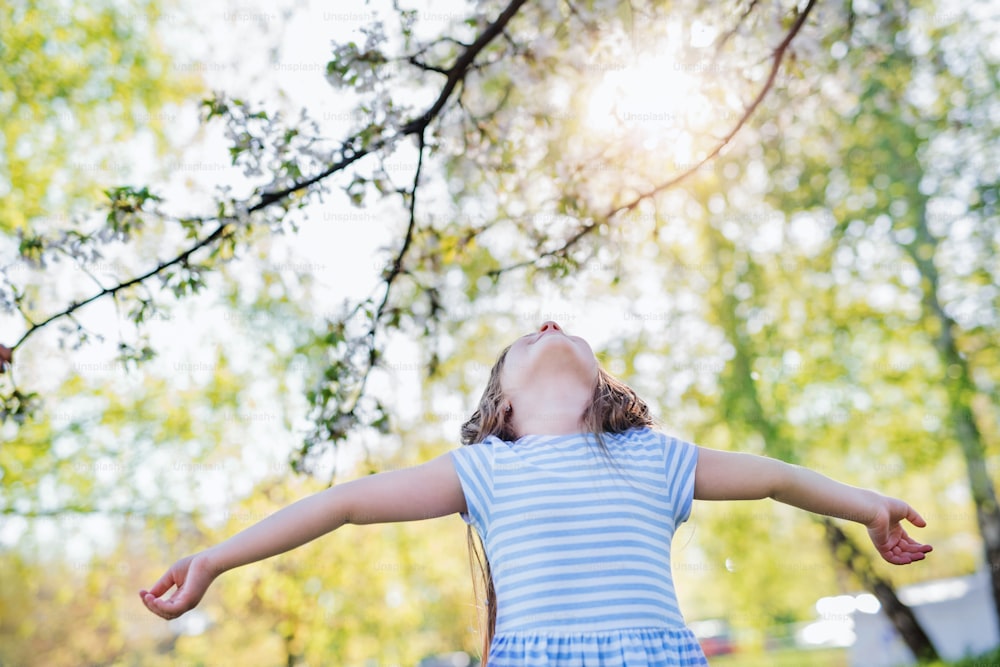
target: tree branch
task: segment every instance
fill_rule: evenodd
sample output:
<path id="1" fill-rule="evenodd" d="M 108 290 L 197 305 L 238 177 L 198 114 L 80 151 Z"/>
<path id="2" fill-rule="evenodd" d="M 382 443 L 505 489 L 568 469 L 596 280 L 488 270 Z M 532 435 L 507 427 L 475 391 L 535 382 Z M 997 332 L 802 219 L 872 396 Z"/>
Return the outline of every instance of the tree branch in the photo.
<path id="1" fill-rule="evenodd" d="M 0 508 L 0 516 L 12 516 L 27 519 L 57 518 L 86 515 L 101 516 L 115 516 L 125 518 L 165 519 L 175 519 L 179 517 L 194 518 L 200 518 L 202 513 L 194 512 L 173 511 L 164 514 L 126 509 L 105 509 L 77 506 L 69 506 L 55 509 L 20 511 L 12 507 L 6 507 Z"/>
<path id="2" fill-rule="evenodd" d="M 416 204 L 418 189 L 423 167 L 426 144 L 425 135 L 422 131 L 418 136 L 418 157 L 411 189 L 402 193 L 408 198 L 408 222 L 403 242 L 393 262 L 384 275 L 384 289 L 382 297 L 371 318 L 368 330 L 365 335 L 367 357 L 356 388 L 352 390 L 351 403 L 349 409 L 338 408 L 338 414 L 353 414 L 357 410 L 360 400 L 364 396 L 367 383 L 378 361 L 376 339 L 379 325 L 386 311 L 395 281 L 404 273 L 404 261 L 411 247 L 413 237 L 417 227 Z M 336 476 L 336 467 L 331 472 L 328 486 L 333 486 Z M 362 301 L 352 311 L 352 315 L 360 309 Z M 325 400 L 321 405 L 321 410 L 325 410 L 327 404 Z"/>
<path id="3" fill-rule="evenodd" d="M 448 70 L 420 61 L 416 55 L 413 55 L 406 59 L 406 62 L 423 70 L 440 74 L 447 76 L 449 74 Z"/>
<path id="4" fill-rule="evenodd" d="M 381 137 L 368 145 L 347 155 L 313 176 L 280 190 L 259 194 L 259 201 L 245 209 L 248 215 L 264 209 L 316 184 L 341 171 L 355 162 L 385 147 L 391 139 L 414 134 L 421 135 L 421 146 L 423 146 L 423 134 L 430 122 L 440 114 L 455 88 L 473 65 L 477 56 L 501 33 L 526 0 L 512 0 L 494 22 L 490 24 L 476 40 L 466 48 L 447 71 L 448 78 L 435 101 L 423 114 L 411 120 L 401 127 L 396 135 Z M 220 219 L 218 227 L 209 235 L 175 257 L 161 262 L 155 267 L 140 275 L 108 288 L 104 288 L 84 300 L 77 302 L 37 323 L 33 323 L 9 350 L 15 350 L 36 332 L 54 321 L 70 315 L 81 308 L 106 296 L 112 296 L 135 285 L 140 284 L 173 266 L 184 263 L 197 251 L 224 238 L 227 227 L 237 221 L 231 218 Z M 398 272 L 389 276 L 394 280 Z M 218 220 L 218 218 L 207 218 L 204 220 Z"/>
<path id="5" fill-rule="evenodd" d="M 806 5 L 785 37 L 774 51 L 772 57 L 772 64 L 767 79 L 758 94 L 746 108 L 731 130 L 725 135 L 708 155 L 680 174 L 638 196 L 631 202 L 612 210 L 607 217 L 611 217 L 621 212 L 632 210 L 642 201 L 650 198 L 676 185 L 693 174 L 702 166 L 715 158 L 721 151 L 736 135 L 748 121 L 773 87 L 785 55 L 793 39 L 797 36 L 818 0 L 810 0 Z"/>
<path id="6" fill-rule="evenodd" d="M 418 135 L 418 155 L 412 187 L 409 193 L 409 212 L 408 223 L 403 243 L 396 257 L 390 270 L 384 279 L 386 286 L 383 298 L 376 311 L 375 322 L 381 317 L 388 302 L 391 287 L 394 282 L 403 271 L 403 262 L 411 244 L 416 225 L 416 209 L 417 191 L 422 170 L 425 151 L 425 134 L 421 131 Z M 374 331 L 370 331 L 370 335 L 374 335 Z"/>
<path id="7" fill-rule="evenodd" d="M 504 29 L 526 0 L 513 0 L 509 4 L 493 23 L 489 25 L 470 47 L 463 52 L 449 70 L 449 76 L 438 97 L 428 110 L 421 116 L 416 119 L 412 120 L 401 128 L 401 134 L 414 134 L 422 132 L 441 111 L 459 82 L 473 63 L 477 55 L 494 39 L 499 35 L 503 33 Z"/>
<path id="8" fill-rule="evenodd" d="M 409 214 L 407 226 L 403 242 L 389 270 L 384 278 L 385 287 L 381 301 L 377 307 L 367 334 L 369 349 L 369 358 L 361 382 L 358 397 L 362 394 L 368 378 L 376 363 L 375 352 L 375 339 L 378 325 L 384 314 L 389 301 L 393 284 L 404 271 L 403 264 L 412 243 L 413 236 L 417 226 L 416 217 L 416 205 L 419 182 L 421 176 L 425 151 L 425 137 L 423 131 L 418 136 L 418 156 L 413 181 L 412 188 L 409 193 Z"/>
<path id="9" fill-rule="evenodd" d="M 737 32 L 758 4 L 759 0 L 751 0 L 749 4 L 734 26 L 724 34 L 718 41 L 715 48 L 715 54 L 713 60 L 717 60 L 725 45 Z"/>
<path id="10" fill-rule="evenodd" d="M 504 273 L 535 265 L 540 260 L 547 258 L 562 257 L 582 239 L 620 214 L 632 210 L 641 203 L 677 185 L 699 170 L 702 166 L 715 158 L 746 124 L 773 87 L 785 55 L 793 39 L 797 36 L 818 0 L 809 0 L 782 41 L 774 50 L 771 57 L 772 64 L 767 78 L 761 89 L 732 128 L 705 157 L 674 177 L 636 196 L 633 200 L 613 208 L 603 215 L 584 225 L 560 247 L 540 253 L 536 258 L 515 263 L 489 272 L 490 276 L 494 278 Z"/>
<path id="11" fill-rule="evenodd" d="M 200 249 L 209 245 L 225 235 L 225 229 L 233 223 L 228 219 L 220 223 L 218 227 L 209 235 L 172 259 L 162 262 L 152 269 L 140 275 L 111 287 L 105 288 L 81 301 L 75 302 L 63 310 L 54 314 L 43 320 L 32 325 L 10 349 L 15 350 L 28 339 L 32 334 L 56 320 L 69 316 L 81 308 L 103 297 L 116 294 L 135 285 L 141 284 L 150 278 L 173 266 L 186 262 L 191 255 Z"/>

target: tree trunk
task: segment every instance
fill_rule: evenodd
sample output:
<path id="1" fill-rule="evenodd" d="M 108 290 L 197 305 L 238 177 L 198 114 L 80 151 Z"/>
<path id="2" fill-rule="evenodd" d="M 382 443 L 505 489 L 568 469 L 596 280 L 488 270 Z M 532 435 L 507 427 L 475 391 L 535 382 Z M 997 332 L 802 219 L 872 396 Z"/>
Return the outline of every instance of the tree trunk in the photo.
<path id="1" fill-rule="evenodd" d="M 958 348 L 954 334 L 957 324 L 944 309 L 939 299 L 940 277 L 933 260 L 936 254 L 938 242 L 929 232 L 926 222 L 926 197 L 914 229 L 916 233 L 913 243 L 899 244 L 913 261 L 921 276 L 923 313 L 930 330 L 936 333 L 934 344 L 944 371 L 943 383 L 949 404 L 949 424 L 962 452 L 976 514 L 978 528 L 983 541 L 985 566 L 989 569 L 994 607 L 998 610 L 998 632 L 1000 632 L 1000 512 L 994 485 L 988 474 L 985 458 L 985 447 L 971 407 L 973 398 L 978 391 L 972 381 L 968 361 Z"/>
<path id="2" fill-rule="evenodd" d="M 764 439 L 764 453 L 769 456 L 797 464 L 797 457 L 791 442 L 783 437 L 774 418 L 767 413 L 760 399 L 752 372 L 756 354 L 752 343 L 741 328 L 736 312 L 737 300 L 732 293 L 723 294 L 720 301 L 714 304 L 719 322 L 735 352 L 732 361 L 731 386 L 722 388 L 724 392 L 737 391 L 740 395 L 736 414 L 727 415 L 731 419 L 738 419 L 753 427 Z M 836 561 L 846 567 L 862 585 L 876 595 L 886 612 L 887 617 L 916 656 L 937 656 L 936 651 L 912 611 L 897 598 L 892 583 L 875 574 L 870 561 L 828 517 L 818 517 L 826 528 L 828 543 Z M 714 255 L 720 257 L 723 250 L 732 251 L 719 236 L 714 234 L 710 238 Z M 845 548 L 850 548 L 851 557 L 842 558 L 838 555 Z"/>
<path id="3" fill-rule="evenodd" d="M 876 573 L 869 558 L 842 530 L 834 521 L 823 516 L 820 521 L 824 527 L 826 540 L 837 561 L 848 567 L 865 589 L 870 591 L 879 601 L 883 611 L 905 643 L 918 660 L 930 661 L 939 659 L 936 649 L 910 608 L 899 600 L 891 583 L 884 579 Z"/>
<path id="4" fill-rule="evenodd" d="M 299 662 L 301 655 L 296 653 L 293 647 L 293 643 L 295 639 L 295 634 L 294 632 L 286 634 L 282 637 L 284 643 L 286 656 L 285 667 L 295 667 Z"/>

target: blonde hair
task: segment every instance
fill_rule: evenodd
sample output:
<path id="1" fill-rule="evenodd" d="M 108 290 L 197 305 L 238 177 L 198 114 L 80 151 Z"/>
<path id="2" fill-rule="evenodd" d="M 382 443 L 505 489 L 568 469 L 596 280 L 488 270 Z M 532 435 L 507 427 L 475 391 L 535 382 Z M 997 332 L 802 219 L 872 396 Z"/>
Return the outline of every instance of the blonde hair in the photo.
<path id="1" fill-rule="evenodd" d="M 628 386 L 599 367 L 593 397 L 580 420 L 585 432 L 593 434 L 603 453 L 611 458 L 602 433 L 622 433 L 632 428 L 653 426 L 654 422 L 647 404 Z M 461 441 L 464 446 L 479 443 L 491 435 L 505 441 L 514 441 L 517 437 L 510 420 L 511 412 L 506 409 L 501 380 L 504 364 L 511 346 L 507 346 L 498 355 L 477 408 L 461 428 Z M 484 617 L 482 621 L 484 629 L 481 667 L 486 667 L 490 645 L 495 634 L 496 620 L 496 596 L 490 564 L 480 537 L 468 526 L 467 535 L 474 586 L 478 597 L 483 598 Z"/>

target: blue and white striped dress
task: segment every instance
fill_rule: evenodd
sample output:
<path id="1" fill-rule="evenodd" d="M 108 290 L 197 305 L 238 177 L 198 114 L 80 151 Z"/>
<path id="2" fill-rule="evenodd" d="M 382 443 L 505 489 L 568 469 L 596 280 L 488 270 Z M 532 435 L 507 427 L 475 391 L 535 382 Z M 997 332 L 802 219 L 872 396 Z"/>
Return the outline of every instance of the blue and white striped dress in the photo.
<path id="1" fill-rule="evenodd" d="M 698 448 L 645 427 L 621 433 L 603 435 L 613 460 L 603 454 L 592 435 L 528 436 L 509 443 L 495 437 L 451 452 L 467 502 L 468 514 L 462 516 L 479 532 L 491 564 L 497 600 L 497 625 L 488 660 L 490 667 L 561 666 L 670 667 L 708 665 L 696 638 L 683 622 L 672 583 L 670 548 L 675 528 L 690 516 Z"/>

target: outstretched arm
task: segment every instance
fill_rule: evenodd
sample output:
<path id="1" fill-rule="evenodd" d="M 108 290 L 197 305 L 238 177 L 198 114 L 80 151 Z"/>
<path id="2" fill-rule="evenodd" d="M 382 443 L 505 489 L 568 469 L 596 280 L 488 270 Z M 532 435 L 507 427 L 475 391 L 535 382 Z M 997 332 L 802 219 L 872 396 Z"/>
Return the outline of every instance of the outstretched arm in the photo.
<path id="1" fill-rule="evenodd" d="M 288 551 L 349 523 L 358 524 L 385 523 L 426 519 L 466 511 L 466 502 L 451 457 L 446 454 L 423 465 L 370 476 L 335 486 L 294 503 L 210 549 L 178 561 L 148 591 L 140 590 L 140 596 L 149 610 L 166 619 L 176 618 L 197 605 L 213 580 L 225 571 Z M 175 586 L 177 590 L 167 599 L 158 599 Z"/>
<path id="2" fill-rule="evenodd" d="M 923 559 L 933 547 L 919 543 L 908 536 L 900 523 L 904 519 L 921 528 L 927 524 L 916 511 L 903 501 L 835 481 L 811 470 L 774 459 L 748 454 L 700 448 L 696 470 L 694 498 L 704 500 L 747 500 L 769 498 L 815 513 L 851 520 L 864 524 L 875 547 L 886 561 L 896 564 L 906 564 Z"/>

